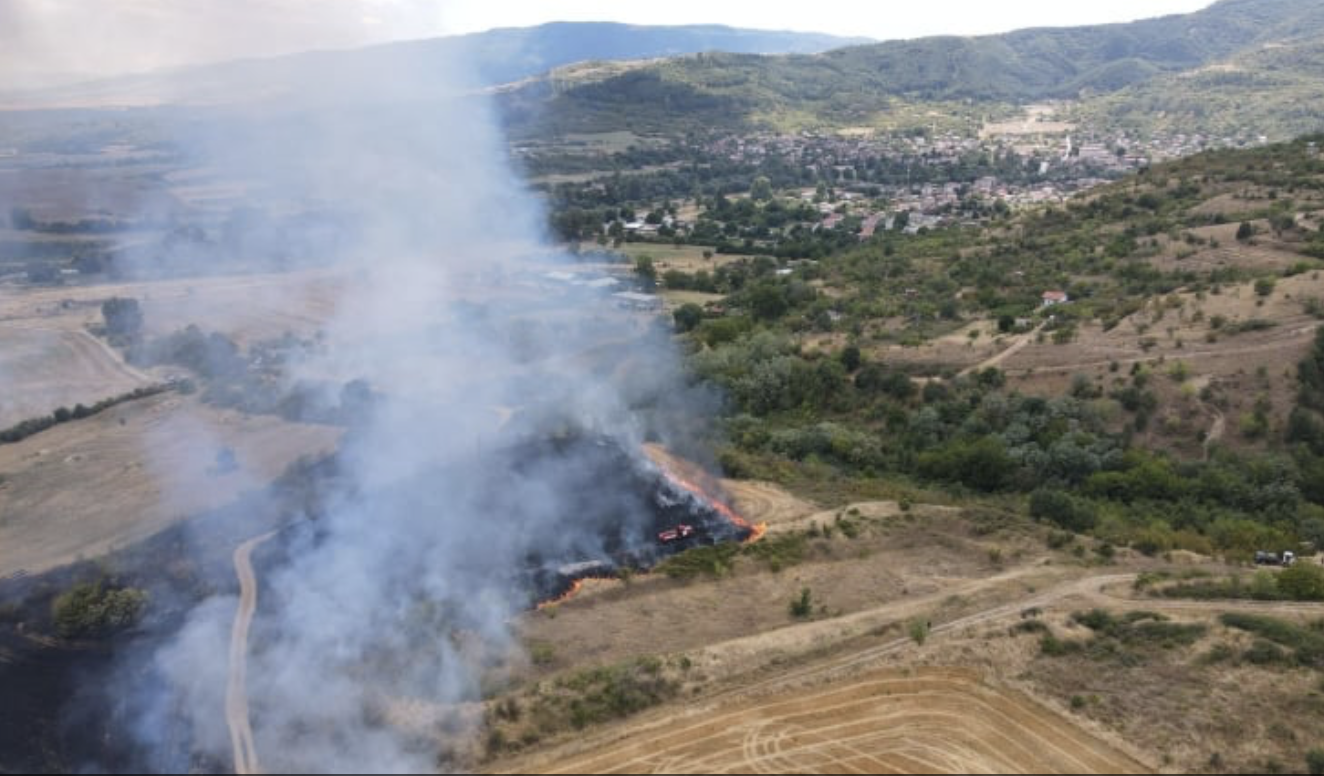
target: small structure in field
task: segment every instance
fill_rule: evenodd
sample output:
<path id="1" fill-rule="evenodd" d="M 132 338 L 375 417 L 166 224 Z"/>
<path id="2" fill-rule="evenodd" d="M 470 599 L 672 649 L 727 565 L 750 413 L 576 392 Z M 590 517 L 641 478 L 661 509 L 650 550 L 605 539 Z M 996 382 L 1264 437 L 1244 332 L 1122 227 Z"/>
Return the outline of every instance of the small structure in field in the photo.
<path id="1" fill-rule="evenodd" d="M 1070 298 L 1067 292 L 1059 290 L 1050 290 L 1044 292 L 1042 296 L 1043 307 L 1047 308 L 1070 303 Z"/>

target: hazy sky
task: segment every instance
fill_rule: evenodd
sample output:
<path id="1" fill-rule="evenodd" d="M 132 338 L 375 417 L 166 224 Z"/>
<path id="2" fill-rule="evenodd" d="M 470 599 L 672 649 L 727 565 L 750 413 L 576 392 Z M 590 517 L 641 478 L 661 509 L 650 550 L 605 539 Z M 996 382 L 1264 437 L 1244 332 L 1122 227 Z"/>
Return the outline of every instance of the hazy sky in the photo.
<path id="1" fill-rule="evenodd" d="M 916 3 L 897 0 L 818 0 L 814 2 L 713 2 L 709 0 L 665 0 L 658 2 L 583 0 L 0 0 L 0 90 L 17 78 L 39 73 L 66 72 L 105 74 L 250 56 L 272 55 L 316 48 L 343 48 L 385 41 L 478 31 L 499 26 L 523 26 L 558 20 L 603 20 L 647 24 L 716 23 L 755 28 L 803 30 L 888 39 L 940 34 L 984 34 L 1031 26 L 1058 26 L 1120 21 L 1195 10 L 1208 5 L 1211 0 L 1112 0 L 1086 3 L 1057 0 L 925 0 Z"/>

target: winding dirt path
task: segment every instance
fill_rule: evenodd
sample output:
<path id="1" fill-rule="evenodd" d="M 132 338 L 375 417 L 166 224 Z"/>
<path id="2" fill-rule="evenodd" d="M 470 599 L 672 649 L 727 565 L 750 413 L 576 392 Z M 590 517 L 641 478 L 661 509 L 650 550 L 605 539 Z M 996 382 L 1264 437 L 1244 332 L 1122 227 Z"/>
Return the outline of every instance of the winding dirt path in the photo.
<path id="1" fill-rule="evenodd" d="M 261 772 L 249 717 L 248 701 L 246 691 L 246 663 L 249 629 L 257 606 L 258 592 L 257 580 L 251 564 L 252 554 L 256 548 L 276 535 L 272 532 L 243 543 L 234 553 L 234 564 L 241 588 L 240 602 L 233 625 L 229 657 L 230 667 L 226 698 L 226 716 L 233 748 L 236 774 L 257 774 Z"/>

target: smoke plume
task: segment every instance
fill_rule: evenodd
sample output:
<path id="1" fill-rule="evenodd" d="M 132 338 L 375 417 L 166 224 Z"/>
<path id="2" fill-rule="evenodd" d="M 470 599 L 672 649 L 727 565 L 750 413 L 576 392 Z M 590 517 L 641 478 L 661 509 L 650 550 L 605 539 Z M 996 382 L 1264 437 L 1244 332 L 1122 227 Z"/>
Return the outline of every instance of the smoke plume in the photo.
<path id="1" fill-rule="evenodd" d="M 252 225 L 226 246 L 207 239 L 197 261 L 243 261 L 258 256 L 334 265 L 339 289 L 320 342 L 285 369 L 285 385 L 354 386 L 358 404 L 337 457 L 338 476 L 314 509 L 280 531 L 261 567 L 261 604 L 251 634 L 247 684 L 254 739 L 263 770 L 427 772 L 453 763 L 438 759 L 442 743 L 475 735 L 484 677 L 518 650 L 509 622 L 532 602 L 530 580 L 541 562 L 606 560 L 619 543 L 603 523 L 644 536 L 649 519 L 646 493 L 599 479 L 600 472 L 622 450 L 634 468 L 647 466 L 638 448 L 675 427 L 665 419 L 694 399 L 681 377 L 666 331 L 610 306 L 600 293 L 546 279 L 559 259 L 542 238 L 540 207 L 511 171 L 501 134 L 488 105 L 465 89 L 458 65 L 445 72 L 330 73 L 308 93 L 170 123 L 173 139 L 188 155 L 245 183 L 255 209 L 268 213 L 316 213 L 334 228 L 308 233 Z M 194 608 L 179 634 L 151 658 L 158 680 L 143 690 L 138 667 L 114 691 L 134 696 L 142 742 L 161 755 L 154 767 L 177 769 L 232 761 L 224 695 L 234 597 L 218 597 Z M 198 432 L 199 457 L 211 456 L 217 443 Z M 161 270 L 151 256 L 139 255 L 142 274 Z M 168 479 L 176 462 L 158 459 L 155 464 Z M 327 404 L 349 401 L 323 387 Z M 181 736 L 192 760 L 176 759 Z"/>

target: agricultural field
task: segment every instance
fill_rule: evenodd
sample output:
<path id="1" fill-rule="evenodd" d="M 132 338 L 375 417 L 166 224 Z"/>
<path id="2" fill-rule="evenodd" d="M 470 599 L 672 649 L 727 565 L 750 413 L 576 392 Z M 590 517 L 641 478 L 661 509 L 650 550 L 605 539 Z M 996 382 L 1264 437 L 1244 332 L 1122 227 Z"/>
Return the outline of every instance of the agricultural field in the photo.
<path id="1" fill-rule="evenodd" d="M 79 560 L 101 556 L 141 541 L 190 516 L 224 507 L 250 492 L 260 491 L 300 458 L 320 456 L 335 449 L 341 429 L 289 422 L 205 407 L 196 398 L 167 394 L 127 403 L 93 417 L 64 424 L 16 444 L 0 445 L 0 578 L 40 573 Z"/>

